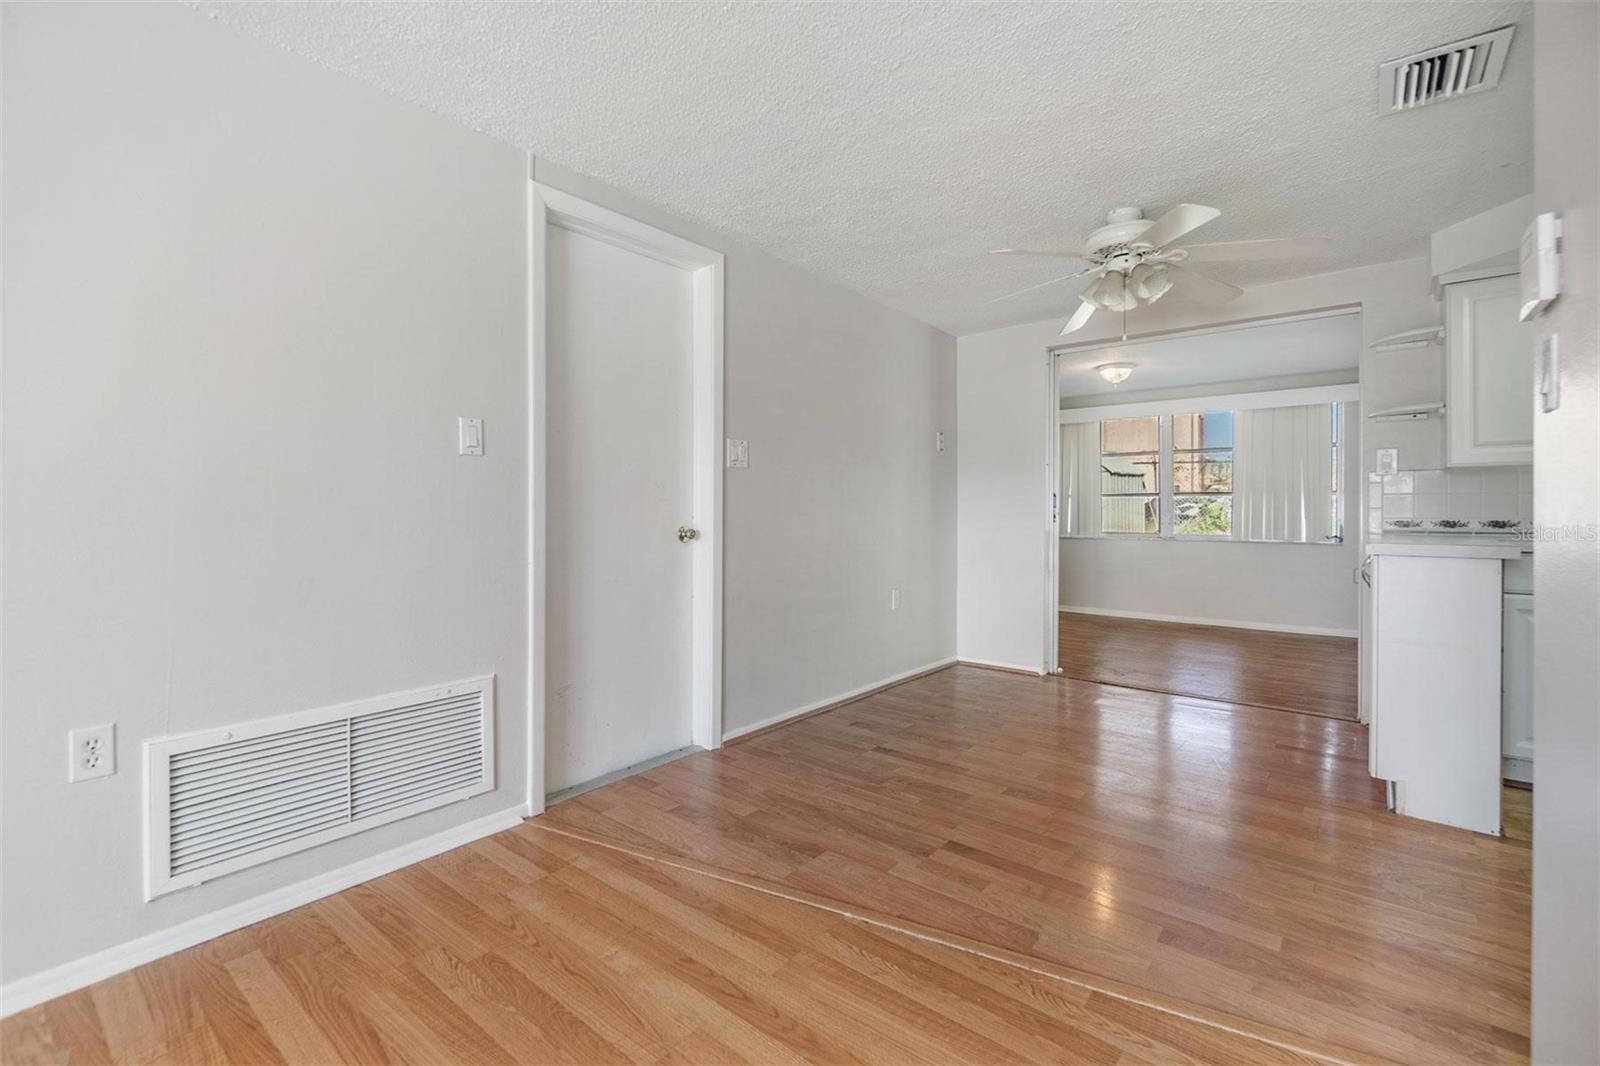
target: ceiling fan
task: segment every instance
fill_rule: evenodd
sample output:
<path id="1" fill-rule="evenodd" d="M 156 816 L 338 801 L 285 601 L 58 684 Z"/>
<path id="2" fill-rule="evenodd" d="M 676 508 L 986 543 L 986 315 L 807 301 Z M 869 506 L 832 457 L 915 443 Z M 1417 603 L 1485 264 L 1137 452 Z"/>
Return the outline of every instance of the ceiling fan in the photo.
<path id="1" fill-rule="evenodd" d="M 1291 238 L 1173 246 L 1174 242 L 1222 214 L 1217 208 L 1180 203 L 1155 220 L 1145 219 L 1139 207 L 1117 207 L 1108 212 L 1105 225 L 1090 234 L 1083 252 L 1023 249 L 998 249 L 990 254 L 1020 255 L 1079 260 L 1086 267 L 989 301 L 993 303 L 1073 279 L 1093 275 L 1096 280 L 1079 295 L 1080 302 L 1060 333 L 1065 336 L 1082 327 L 1097 310 L 1124 312 L 1156 301 L 1169 292 L 1204 302 L 1221 303 L 1238 297 L 1242 289 L 1188 269 L 1189 262 L 1306 258 L 1328 255 L 1332 244 L 1327 238 Z"/>

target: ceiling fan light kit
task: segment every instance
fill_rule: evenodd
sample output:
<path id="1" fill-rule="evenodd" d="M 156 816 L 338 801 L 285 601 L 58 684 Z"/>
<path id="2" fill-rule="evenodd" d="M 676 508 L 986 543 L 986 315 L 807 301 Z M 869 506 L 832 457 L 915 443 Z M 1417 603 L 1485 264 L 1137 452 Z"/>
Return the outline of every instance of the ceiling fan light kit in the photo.
<path id="1" fill-rule="evenodd" d="M 1170 276 L 1168 267 L 1164 264 L 1141 263 L 1128 274 L 1128 285 L 1139 303 L 1152 303 L 1171 290 L 1173 283 Z"/>
<path id="2" fill-rule="evenodd" d="M 1083 253 L 1026 249 L 999 249 L 993 253 L 1079 260 L 1087 264 L 1083 269 L 998 298 L 991 303 L 1078 277 L 1095 276 L 1060 333 L 1067 335 L 1082 327 L 1096 310 L 1124 313 L 1156 302 L 1171 291 L 1190 300 L 1220 304 L 1241 295 L 1241 289 L 1187 268 L 1188 262 L 1310 258 L 1328 255 L 1332 243 L 1327 238 L 1301 238 L 1228 242 L 1174 247 L 1176 241 L 1220 215 L 1218 208 L 1180 203 L 1155 220 L 1145 219 L 1139 207 L 1116 207 L 1106 214 L 1106 224 L 1090 234 Z"/>
<path id="3" fill-rule="evenodd" d="M 1131 309 L 1137 305 L 1137 298 L 1133 289 L 1120 272 L 1106 272 L 1084 295 L 1085 299 L 1099 309 L 1110 311 L 1123 311 Z"/>

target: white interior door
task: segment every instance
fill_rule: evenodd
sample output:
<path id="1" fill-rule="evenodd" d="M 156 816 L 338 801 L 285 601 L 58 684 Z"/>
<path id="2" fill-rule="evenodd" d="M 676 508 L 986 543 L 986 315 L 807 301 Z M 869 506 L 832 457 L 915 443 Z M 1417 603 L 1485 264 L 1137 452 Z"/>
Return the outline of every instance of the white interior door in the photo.
<path id="1" fill-rule="evenodd" d="M 679 541 L 679 526 L 692 526 L 693 275 L 690 271 L 593 236 L 552 225 L 546 235 L 546 519 L 545 792 L 556 792 L 692 744 L 691 600 L 694 544 Z"/>

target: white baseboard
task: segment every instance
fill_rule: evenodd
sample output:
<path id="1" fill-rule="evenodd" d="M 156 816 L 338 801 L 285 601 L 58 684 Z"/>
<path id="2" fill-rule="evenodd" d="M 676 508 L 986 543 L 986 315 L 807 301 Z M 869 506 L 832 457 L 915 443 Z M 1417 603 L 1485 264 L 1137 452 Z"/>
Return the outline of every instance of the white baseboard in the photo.
<path id="1" fill-rule="evenodd" d="M 953 656 L 886 677 L 879 680 L 773 716 L 751 724 L 725 731 L 722 738 L 725 742 L 778 725 L 788 720 L 810 714 L 828 707 L 865 696 L 875 691 L 901 682 L 917 676 L 955 664 L 957 660 Z"/>
<path id="2" fill-rule="evenodd" d="M 519 824 L 524 818 L 521 804 L 400 846 L 371 857 L 98 952 L 0 986 L 0 1017 L 7 1016 L 125 971 L 271 917 Z"/>
<path id="3" fill-rule="evenodd" d="M 1331 627 L 1301 626 L 1284 624 L 1241 621 L 1237 620 L 1163 614 L 1061 605 L 1059 611 L 1067 613 L 1199 625 L 1288 633 L 1356 638 L 1359 630 Z"/>
<path id="4" fill-rule="evenodd" d="M 999 661 L 986 660 L 967 657 L 958 657 L 958 662 L 963 665 L 979 667 L 1035 676 L 1045 676 L 1045 671 L 1036 665 L 1028 665 Z"/>

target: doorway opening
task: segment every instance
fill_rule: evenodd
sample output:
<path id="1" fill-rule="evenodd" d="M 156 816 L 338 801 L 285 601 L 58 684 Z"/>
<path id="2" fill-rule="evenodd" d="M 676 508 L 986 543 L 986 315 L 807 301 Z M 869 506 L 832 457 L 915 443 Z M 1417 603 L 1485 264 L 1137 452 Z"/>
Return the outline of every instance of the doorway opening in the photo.
<path id="1" fill-rule="evenodd" d="M 1362 342 L 1359 308 L 1341 307 L 1112 340 L 1085 341 L 1052 349 L 1052 462 L 1051 634 L 1057 672 L 1072 678 L 1193 698 L 1357 720 L 1359 713 L 1359 596 L 1355 581 L 1364 511 L 1358 379 Z"/>

